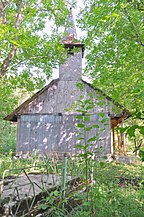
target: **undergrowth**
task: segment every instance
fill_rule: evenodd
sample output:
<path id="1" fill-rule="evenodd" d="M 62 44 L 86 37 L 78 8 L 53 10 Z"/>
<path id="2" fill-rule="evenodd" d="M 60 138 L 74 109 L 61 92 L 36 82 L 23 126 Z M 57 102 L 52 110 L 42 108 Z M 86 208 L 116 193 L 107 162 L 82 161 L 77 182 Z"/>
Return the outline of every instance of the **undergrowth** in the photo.
<path id="1" fill-rule="evenodd" d="M 58 216 L 69 217 L 143 217 L 144 209 L 144 174 L 143 165 L 136 165 L 120 164 L 104 162 L 98 162 L 94 161 L 93 168 L 93 183 L 88 183 L 88 200 L 86 200 L 85 192 L 78 191 L 73 193 L 72 196 L 74 198 L 74 202 L 79 201 L 83 201 L 74 208 L 72 208 L 69 213 L 67 210 L 61 209 L 59 204 L 53 203 L 48 205 L 52 206 L 54 211 L 52 215 L 48 215 L 46 216 L 60 217 Z M 6 156 L 2 155 L 0 157 L 1 161 L 0 174 L 1 178 L 5 170 L 8 170 L 5 176 L 12 175 L 16 175 L 22 173 L 21 168 L 26 168 L 30 167 L 29 172 L 33 171 L 43 173 L 45 170 L 44 165 L 46 165 L 49 173 L 56 173 L 60 174 L 62 170 L 62 163 L 57 161 L 56 169 L 49 158 L 38 158 L 36 155 L 28 159 L 16 159 L 10 154 Z M 67 168 L 68 168 L 67 174 L 73 176 L 79 176 L 85 181 L 85 167 L 82 161 L 75 159 L 69 159 Z M 67 193 L 65 201 L 65 206 L 70 199 Z M 37 166 L 34 168 L 31 166 Z"/>
<path id="2" fill-rule="evenodd" d="M 84 202 L 82 206 L 69 217 L 89 217 L 87 216 L 96 217 L 137 217 L 143 217 L 144 209 L 144 171 L 142 166 L 140 166 L 121 164 L 121 165 L 113 163 L 104 163 L 95 163 L 95 178 L 94 176 L 95 183 L 90 187 L 89 192 L 89 198 L 88 202 Z"/>

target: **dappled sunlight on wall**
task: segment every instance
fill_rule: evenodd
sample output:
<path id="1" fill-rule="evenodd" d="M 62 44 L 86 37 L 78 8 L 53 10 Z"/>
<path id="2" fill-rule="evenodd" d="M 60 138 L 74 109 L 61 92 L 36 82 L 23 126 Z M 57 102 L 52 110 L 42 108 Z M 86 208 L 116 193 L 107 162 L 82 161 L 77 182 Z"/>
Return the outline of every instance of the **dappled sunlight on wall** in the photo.
<path id="1" fill-rule="evenodd" d="M 71 114 L 73 115 L 47 114 L 43 115 L 35 114 L 27 115 L 21 115 L 20 126 L 20 130 L 18 134 L 19 139 L 21 142 L 20 146 L 17 146 L 17 152 L 24 152 L 28 151 L 39 150 L 43 152 L 47 151 L 52 152 L 50 151 L 63 152 L 77 152 L 80 150 L 74 147 L 79 143 L 79 134 L 84 133 L 84 129 L 78 130 L 75 124 L 81 121 L 76 119 L 77 115 Z M 110 132 L 109 119 L 106 120 L 108 121 L 104 124 L 101 123 L 101 118 L 98 114 L 94 114 L 90 116 L 90 120 L 87 124 L 87 128 L 88 127 L 96 123 L 97 123 L 98 127 L 96 128 L 92 128 L 90 131 L 86 132 L 86 138 L 87 140 L 97 135 L 97 139 L 90 144 L 92 144 L 89 150 L 96 153 L 96 149 L 101 147 L 106 153 L 109 152 L 110 136 L 109 137 Z"/>

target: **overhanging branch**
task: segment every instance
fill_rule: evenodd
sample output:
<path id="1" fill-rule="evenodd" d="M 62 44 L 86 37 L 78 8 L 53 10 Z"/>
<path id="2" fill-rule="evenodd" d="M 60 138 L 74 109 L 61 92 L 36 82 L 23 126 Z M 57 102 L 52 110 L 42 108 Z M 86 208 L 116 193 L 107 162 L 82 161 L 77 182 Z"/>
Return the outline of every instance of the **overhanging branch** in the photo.
<path id="1" fill-rule="evenodd" d="M 126 9 L 125 7 L 124 9 L 125 15 L 126 15 L 132 27 L 132 28 L 134 31 L 136 35 L 136 37 L 138 41 L 141 46 L 144 46 L 144 44 L 141 40 L 140 35 L 137 29 L 136 28 L 134 23 L 133 23 L 131 18 Z"/>
<path id="2" fill-rule="evenodd" d="M 8 56 L 4 61 L 1 67 L 0 68 L 0 77 L 2 77 L 5 73 L 7 70 L 7 69 L 9 66 L 14 57 L 15 57 L 17 49 L 15 46 L 13 46 Z"/>
<path id="3" fill-rule="evenodd" d="M 12 47 L 8 55 L 4 61 L 3 62 L 0 68 L 0 77 L 2 77 L 6 72 L 11 63 L 15 56 L 17 51 L 17 47 L 13 45 L 12 46 Z M 18 29 L 19 29 L 20 25 L 22 21 L 22 9 L 23 1 L 21 0 L 19 0 L 17 4 L 17 13 L 15 17 L 16 19 L 15 24 L 15 28 Z M 5 5 L 4 6 L 1 0 L 0 4 L 0 8 L 2 15 L 2 23 L 5 24 L 6 24 L 6 10 L 10 1 L 8 0 L 7 0 Z M 16 34 L 15 36 L 15 40 L 18 40 L 18 36 Z"/>

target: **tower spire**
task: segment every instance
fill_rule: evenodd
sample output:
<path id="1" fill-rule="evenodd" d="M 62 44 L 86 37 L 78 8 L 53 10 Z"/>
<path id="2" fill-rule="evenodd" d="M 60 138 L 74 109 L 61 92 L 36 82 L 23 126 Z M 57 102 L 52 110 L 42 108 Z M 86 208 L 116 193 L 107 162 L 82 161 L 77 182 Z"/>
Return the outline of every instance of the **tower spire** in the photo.
<path id="1" fill-rule="evenodd" d="M 72 8 L 70 8 L 69 16 L 68 17 L 67 26 L 65 28 L 65 32 L 66 36 L 63 38 L 61 42 L 65 45 L 64 46 L 68 51 L 70 53 L 69 51 L 72 50 L 73 50 L 74 47 L 81 48 L 82 52 L 82 56 L 83 58 L 84 50 L 84 44 L 83 44 L 79 41 L 77 40 L 77 36 L 74 20 L 72 12 Z"/>
<path id="2" fill-rule="evenodd" d="M 72 83 L 74 82 L 74 83 L 80 80 L 82 76 L 82 59 L 84 51 L 84 44 L 77 40 L 77 37 L 76 30 L 72 13 L 72 8 L 70 8 L 70 10 L 68 18 L 67 25 L 65 29 L 65 34 L 66 34 L 65 38 L 63 38 L 62 42 L 64 45 L 65 50 L 67 51 L 68 57 L 66 63 L 62 64 L 60 64 L 59 69 L 59 79 L 62 81 L 68 81 Z M 76 48 L 78 49 L 73 49 Z"/>
<path id="3" fill-rule="evenodd" d="M 71 6 L 67 22 L 64 33 L 67 35 L 63 38 L 63 42 L 66 43 L 72 43 L 76 38 L 77 40 L 77 36 L 75 24 L 72 11 L 72 7 Z"/>
<path id="4" fill-rule="evenodd" d="M 68 35 L 68 36 L 73 34 L 75 39 L 77 39 L 77 36 L 75 24 L 72 11 L 72 7 L 70 7 L 70 12 L 68 17 L 67 28 L 66 26 L 65 31 Z"/>

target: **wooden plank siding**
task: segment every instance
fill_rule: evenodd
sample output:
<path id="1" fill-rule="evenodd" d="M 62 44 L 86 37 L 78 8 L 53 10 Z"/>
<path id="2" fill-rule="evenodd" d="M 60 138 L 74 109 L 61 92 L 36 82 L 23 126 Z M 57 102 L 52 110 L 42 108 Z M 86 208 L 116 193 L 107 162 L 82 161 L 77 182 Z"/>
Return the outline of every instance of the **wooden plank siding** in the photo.
<path id="1" fill-rule="evenodd" d="M 102 111 L 108 118 L 107 128 L 99 134 L 99 141 L 95 141 L 95 146 L 91 148 L 92 152 L 95 148 L 102 146 L 105 151 L 102 153 L 110 153 L 110 146 L 111 142 L 110 131 L 110 119 L 108 116 L 109 106 L 109 101 L 104 98 L 103 104 L 100 104 L 100 100 L 97 99 L 98 95 L 93 88 L 86 84 L 81 81 L 83 85 L 83 90 L 79 90 L 76 86 L 77 81 L 60 81 L 55 83 L 47 89 L 40 95 L 31 102 L 23 112 L 23 115 L 20 116 L 20 120 L 18 124 L 20 129 L 18 137 L 17 146 L 17 152 L 23 152 L 32 151 L 39 148 L 42 152 L 46 151 L 69 152 L 76 152 L 75 146 L 77 142 L 77 130 L 75 126 L 76 120 L 76 115 L 75 111 L 67 111 L 66 113 L 66 108 L 71 109 L 73 103 L 80 99 L 81 94 L 86 99 L 88 98 L 88 94 L 91 93 L 94 95 L 93 100 L 98 102 L 95 108 L 90 110 L 91 116 L 91 120 L 88 125 L 95 124 L 99 124 L 102 129 L 102 125 L 100 122 L 100 116 L 97 114 Z M 87 132 L 87 139 L 88 139 L 94 136 L 98 133 L 98 129 L 92 129 L 91 132 Z"/>
<path id="2" fill-rule="evenodd" d="M 39 150 L 43 152 L 47 151 L 49 152 L 53 151 L 62 152 L 77 152 L 78 150 L 74 148 L 77 143 L 78 145 L 78 131 L 75 125 L 78 121 L 75 114 L 70 115 L 36 114 L 26 114 L 21 116 L 19 124 L 20 124 L 20 131 L 18 131 L 18 136 L 19 138 L 17 146 L 17 152 L 30 152 L 35 150 Z M 87 125 L 89 126 L 96 123 L 99 125 L 99 129 L 93 129 L 85 134 L 87 139 L 96 136 L 99 132 L 99 137 L 93 144 L 90 148 L 91 151 L 96 151 L 95 149 L 102 147 L 103 153 L 110 153 L 110 129 L 109 118 L 107 121 L 107 125 L 104 130 L 100 132 L 102 128 L 101 118 L 98 114 L 94 114 L 90 116 L 90 121 Z"/>
<path id="3" fill-rule="evenodd" d="M 71 109 L 73 103 L 80 99 L 81 94 L 86 100 L 88 97 L 88 93 L 92 93 L 94 97 L 93 98 L 95 102 L 97 98 L 100 94 L 96 93 L 96 91 L 88 85 L 82 82 L 80 82 L 84 85 L 83 90 L 79 90 L 76 86 L 77 81 L 59 81 L 46 90 L 27 106 L 27 108 L 22 112 L 25 113 L 65 113 L 67 109 Z M 98 102 L 97 106 L 92 110 L 91 109 L 91 113 L 94 112 L 100 112 L 100 111 L 104 112 L 108 112 L 108 110 L 112 110 L 111 101 L 106 99 L 103 100 L 103 105 L 99 105 L 100 100 L 97 100 Z"/>

